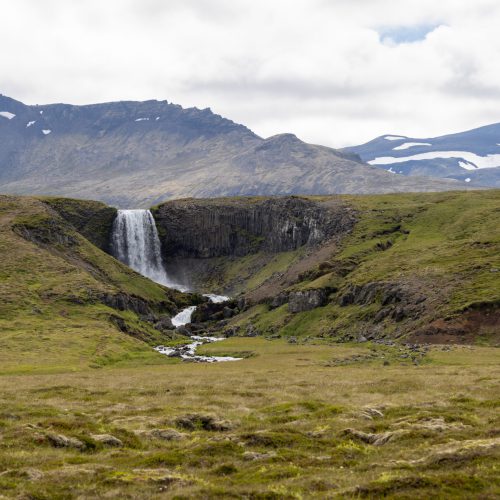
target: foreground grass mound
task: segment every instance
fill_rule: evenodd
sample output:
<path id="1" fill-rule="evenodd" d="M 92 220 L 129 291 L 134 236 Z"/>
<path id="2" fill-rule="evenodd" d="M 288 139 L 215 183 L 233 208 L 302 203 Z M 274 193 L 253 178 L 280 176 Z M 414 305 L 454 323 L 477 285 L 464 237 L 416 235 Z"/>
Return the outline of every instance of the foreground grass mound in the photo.
<path id="1" fill-rule="evenodd" d="M 83 232 L 102 241 L 111 227 L 110 209 L 99 203 L 68 200 L 65 206 L 61 200 L 45 200 L 23 197 L 0 196 L 0 372 L 56 371 L 89 366 L 98 367 L 113 364 L 164 362 L 164 358 L 152 350 L 149 344 L 165 342 L 165 336 L 140 318 L 147 313 L 170 314 L 185 306 L 189 297 L 158 285 L 132 271 L 98 248 L 78 232 L 75 226 L 63 218 L 52 207 L 56 204 L 59 211 L 73 214 L 75 225 L 78 208 L 86 215 L 81 216 Z M 106 217 L 91 216 L 105 211 Z"/>

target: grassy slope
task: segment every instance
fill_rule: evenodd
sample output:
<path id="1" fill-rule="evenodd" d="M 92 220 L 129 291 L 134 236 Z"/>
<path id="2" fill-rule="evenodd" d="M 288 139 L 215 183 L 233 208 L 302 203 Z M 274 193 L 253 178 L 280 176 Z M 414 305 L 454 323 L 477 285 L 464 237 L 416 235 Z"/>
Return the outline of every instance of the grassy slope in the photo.
<path id="1" fill-rule="evenodd" d="M 489 306 L 498 308 L 500 301 L 500 273 L 490 271 L 500 268 L 500 191 L 494 191 L 362 196 L 347 196 L 341 197 L 358 210 L 359 220 L 354 230 L 342 243 L 340 249 L 307 276 L 291 286 L 290 290 L 330 287 L 339 289 L 326 307 L 290 316 L 286 306 L 270 311 L 260 304 L 232 322 L 243 325 L 251 321 L 265 331 L 279 331 L 286 335 L 357 335 L 381 308 L 381 304 L 338 306 L 338 299 L 352 283 L 360 285 L 372 282 L 386 282 L 403 283 L 427 296 L 426 311 L 420 318 L 395 324 L 389 320 L 384 323 L 385 332 L 413 330 L 436 319 L 457 317 L 465 310 Z M 482 327 L 485 338 L 496 333 L 486 327 Z M 381 250 L 389 242 L 390 248 Z"/>
<path id="2" fill-rule="evenodd" d="M 164 289 L 134 272 L 97 248 L 79 234 L 44 203 L 34 198 L 0 197 L 0 372 L 55 371 L 93 366 L 98 367 L 110 364 L 164 362 L 164 358 L 152 351 L 150 346 L 118 331 L 109 321 L 111 315 L 123 318 L 134 329 L 151 339 L 161 341 L 158 332 L 139 320 L 135 313 L 116 311 L 102 304 L 97 297 L 105 293 L 113 295 L 119 293 L 140 298 L 168 312 L 176 310 L 176 302 L 181 305 L 185 300 L 181 295 Z M 25 239 L 22 234 L 36 236 L 38 243 Z"/>

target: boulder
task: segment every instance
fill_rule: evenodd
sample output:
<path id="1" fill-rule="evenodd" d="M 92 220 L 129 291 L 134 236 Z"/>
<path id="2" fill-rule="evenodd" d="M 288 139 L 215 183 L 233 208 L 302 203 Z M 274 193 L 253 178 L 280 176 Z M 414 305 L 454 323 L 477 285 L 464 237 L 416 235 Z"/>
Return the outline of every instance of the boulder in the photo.
<path id="1" fill-rule="evenodd" d="M 185 437 L 186 435 L 177 431 L 173 429 L 154 429 L 149 432 L 149 436 L 159 439 L 167 441 L 174 441 L 179 440 Z"/>
<path id="2" fill-rule="evenodd" d="M 212 431 L 226 431 L 231 429 L 232 427 L 231 423 L 227 421 L 218 419 L 215 416 L 199 414 L 189 414 L 175 418 L 175 423 L 177 426 L 187 430 L 193 431 L 198 429 Z"/>
<path id="3" fill-rule="evenodd" d="M 290 312 L 295 313 L 311 310 L 315 308 L 323 306 L 327 303 L 328 293 L 327 289 L 314 289 L 310 290 L 306 290 L 293 292 L 289 293 L 289 299 L 288 308 Z"/>
<path id="4" fill-rule="evenodd" d="M 54 447 L 61 448 L 75 448 L 80 450 L 85 448 L 85 444 L 81 441 L 75 438 L 65 436 L 64 434 L 47 433 L 45 437 L 50 444 Z"/>
<path id="5" fill-rule="evenodd" d="M 117 447 L 121 447 L 123 446 L 123 442 L 119 439 L 112 435 L 108 434 L 92 434 L 91 437 L 93 440 L 104 445 L 108 446 Z"/>
<path id="6" fill-rule="evenodd" d="M 164 331 L 176 329 L 172 322 L 170 317 L 166 315 L 164 315 L 159 317 L 157 322 L 154 324 L 154 328 L 160 331 Z"/>

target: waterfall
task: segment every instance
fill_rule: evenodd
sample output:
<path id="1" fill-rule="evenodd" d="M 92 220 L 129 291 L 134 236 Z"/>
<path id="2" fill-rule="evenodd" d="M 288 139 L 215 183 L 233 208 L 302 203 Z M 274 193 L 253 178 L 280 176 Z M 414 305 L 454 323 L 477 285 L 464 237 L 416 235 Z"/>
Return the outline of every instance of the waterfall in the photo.
<path id="1" fill-rule="evenodd" d="M 168 278 L 162 262 L 161 251 L 161 245 L 153 216 L 149 210 L 119 210 L 113 225 L 112 236 L 112 248 L 113 254 L 116 258 L 141 274 L 160 284 L 171 287 L 178 288 L 176 284 L 171 282 Z"/>

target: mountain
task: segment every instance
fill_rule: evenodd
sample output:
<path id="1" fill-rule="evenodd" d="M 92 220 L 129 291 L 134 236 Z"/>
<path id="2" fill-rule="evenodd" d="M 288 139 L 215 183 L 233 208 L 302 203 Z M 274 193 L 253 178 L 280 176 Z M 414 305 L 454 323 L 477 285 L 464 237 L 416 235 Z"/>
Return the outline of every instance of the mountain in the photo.
<path id="1" fill-rule="evenodd" d="M 302 142 L 290 133 L 263 139 L 247 128 L 213 113 L 209 109 L 185 108 L 164 101 L 118 102 L 79 106 L 64 104 L 28 105 L 0 95 L 0 192 L 22 194 L 45 194 L 97 199 L 117 206 L 148 206 L 172 198 L 250 195 L 357 193 L 380 193 L 400 191 L 439 191 L 464 188 L 464 183 L 448 180 L 395 176 L 363 163 L 354 154 Z"/>
<path id="2" fill-rule="evenodd" d="M 472 186 L 479 186 L 500 187 L 500 122 L 460 133 L 431 138 L 415 138 L 397 135 L 387 135 L 381 136 L 363 145 L 346 148 L 342 151 L 359 155 L 361 159 L 376 167 L 395 173 L 407 176 L 428 176 L 454 179 Z"/>

